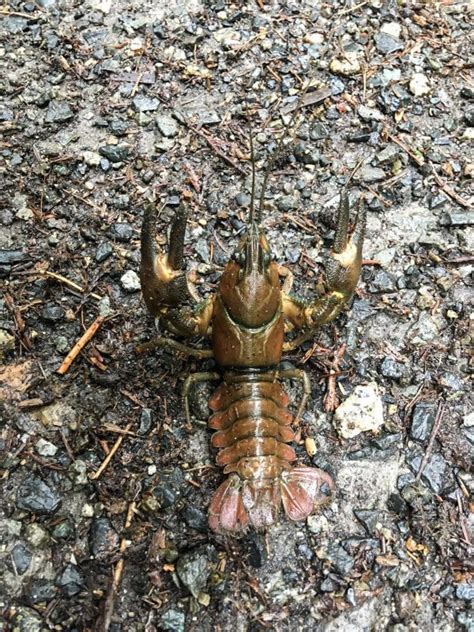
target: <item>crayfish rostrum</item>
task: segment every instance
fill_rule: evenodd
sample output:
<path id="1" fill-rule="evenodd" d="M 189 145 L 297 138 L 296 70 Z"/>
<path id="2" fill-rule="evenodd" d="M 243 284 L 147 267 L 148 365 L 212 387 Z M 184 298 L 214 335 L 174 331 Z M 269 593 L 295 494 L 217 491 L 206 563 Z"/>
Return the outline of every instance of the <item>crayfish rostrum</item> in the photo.
<path id="1" fill-rule="evenodd" d="M 366 215 L 364 202 L 359 198 L 357 216 L 352 232 L 350 227 L 348 194 L 345 189 L 341 194 L 332 252 L 327 263 L 324 294 L 307 303 L 296 298 L 281 283 L 281 269 L 274 260 L 261 223 L 261 207 L 256 213 L 252 202 L 246 231 L 222 275 L 217 291 L 200 303 L 196 300 L 183 268 L 183 252 L 187 215 L 183 204 L 177 211 L 171 224 L 167 254 L 156 252 L 154 211 L 151 206 L 145 211 L 141 239 L 141 282 L 144 300 L 150 312 L 173 337 L 156 339 L 156 346 L 168 345 L 198 357 L 214 357 L 217 371 L 191 374 L 186 380 L 184 388 L 184 403 L 189 422 L 190 418 L 188 394 L 193 383 L 219 379 L 220 384 L 209 399 L 210 417 L 207 425 L 215 431 L 210 442 L 217 451 L 217 462 L 227 476 L 213 496 L 209 509 L 209 526 L 218 533 L 237 534 L 249 527 L 264 528 L 275 522 L 281 505 L 291 521 L 303 520 L 325 501 L 333 486 L 331 477 L 321 469 L 295 464 L 296 454 L 291 444 L 295 437 L 296 422 L 310 393 L 309 379 L 302 369 L 279 370 L 282 352 L 311 337 L 316 329 L 334 319 L 354 293 L 360 274 Z M 296 416 L 288 410 L 289 398 L 280 381 L 285 378 L 298 379 L 303 382 L 303 396 Z M 174 339 L 197 336 L 211 339 L 211 350 L 198 350 Z M 285 332 L 301 330 L 303 334 L 289 343 L 284 342 Z"/>

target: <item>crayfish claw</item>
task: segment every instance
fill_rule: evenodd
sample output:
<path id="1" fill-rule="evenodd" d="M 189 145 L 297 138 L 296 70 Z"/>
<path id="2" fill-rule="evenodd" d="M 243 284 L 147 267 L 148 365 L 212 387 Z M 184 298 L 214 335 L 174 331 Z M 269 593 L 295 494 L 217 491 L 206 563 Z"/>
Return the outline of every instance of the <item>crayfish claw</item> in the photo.
<path id="1" fill-rule="evenodd" d="M 169 241 L 168 254 L 157 253 L 155 237 L 155 219 L 156 209 L 151 203 L 145 208 L 141 234 L 141 256 L 140 277 L 144 300 L 150 312 L 156 317 L 168 308 L 179 307 L 187 301 L 190 295 L 185 274 L 182 269 L 183 261 L 184 240 L 187 220 L 187 212 L 181 207 L 176 213 L 172 222 Z"/>
<path id="2" fill-rule="evenodd" d="M 359 198 L 357 206 L 357 215 L 352 235 L 349 237 L 349 203 L 346 191 L 341 194 L 341 201 L 339 207 L 337 223 L 332 255 L 326 266 L 327 283 L 329 291 L 338 293 L 347 301 L 352 295 L 359 279 L 362 260 L 362 249 L 366 226 L 366 209 L 363 199 Z"/>
<path id="3" fill-rule="evenodd" d="M 347 246 L 350 213 L 349 198 L 346 190 L 344 189 L 341 193 L 337 216 L 337 221 L 333 247 L 333 253 L 342 253 Z"/>

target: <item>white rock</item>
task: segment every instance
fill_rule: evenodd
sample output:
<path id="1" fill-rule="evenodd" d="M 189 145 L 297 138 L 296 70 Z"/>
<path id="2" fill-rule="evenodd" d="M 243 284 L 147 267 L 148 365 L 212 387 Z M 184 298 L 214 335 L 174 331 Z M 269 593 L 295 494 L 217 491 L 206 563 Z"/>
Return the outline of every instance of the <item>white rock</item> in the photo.
<path id="1" fill-rule="evenodd" d="M 329 522 L 325 516 L 321 514 L 316 515 L 312 514 L 307 519 L 307 524 L 310 531 L 315 534 L 326 534 L 330 529 Z"/>
<path id="2" fill-rule="evenodd" d="M 8 331 L 4 329 L 0 329 L 0 359 L 2 359 L 5 353 L 14 349 L 15 347 L 15 337 L 8 332 Z"/>
<path id="3" fill-rule="evenodd" d="M 358 74 L 360 72 L 361 68 L 357 53 L 351 52 L 347 52 L 343 58 L 334 58 L 330 63 L 329 67 L 331 72 L 338 75 L 346 76 L 350 76 Z"/>
<path id="4" fill-rule="evenodd" d="M 463 421 L 464 426 L 469 427 L 470 427 L 474 426 L 474 411 L 464 416 Z"/>
<path id="5" fill-rule="evenodd" d="M 383 413 L 383 405 L 381 396 L 377 385 L 374 381 L 366 385 L 361 385 L 356 387 L 353 392 L 336 410 L 334 420 L 338 431 L 341 436 L 345 438 L 352 438 L 363 432 L 376 430 L 382 426 L 384 422 Z"/>
<path id="6" fill-rule="evenodd" d="M 474 140 L 474 127 L 467 127 L 463 133 L 461 137 L 461 140 Z"/>
<path id="7" fill-rule="evenodd" d="M 83 161 L 89 166 L 95 167 L 96 166 L 100 165 L 101 157 L 99 153 L 93 151 L 85 150 L 82 155 Z"/>
<path id="8" fill-rule="evenodd" d="M 414 73 L 410 81 L 409 88 L 411 93 L 416 96 L 420 96 L 428 94 L 431 90 L 431 88 L 428 77 L 421 73 Z"/>
<path id="9" fill-rule="evenodd" d="M 112 3 L 112 0 L 89 0 L 88 5 L 94 10 L 99 11 L 106 15 L 110 12 Z"/>
<path id="10" fill-rule="evenodd" d="M 226 46 L 231 47 L 239 44 L 241 37 L 239 32 L 234 30 L 230 28 L 223 28 L 218 30 L 213 33 L 213 38 L 218 42 Z"/>
<path id="11" fill-rule="evenodd" d="M 87 503 L 85 503 L 82 508 L 81 512 L 81 516 L 86 518 L 90 518 L 94 516 L 94 508 L 91 504 Z"/>
<path id="12" fill-rule="evenodd" d="M 141 290 L 140 280 L 138 274 L 134 271 L 130 270 L 121 276 L 120 281 L 124 290 L 128 292 L 135 292 Z"/>
<path id="13" fill-rule="evenodd" d="M 401 24 L 400 24 L 396 22 L 387 22 L 389 23 L 385 23 L 381 26 L 380 31 L 389 35 L 395 39 L 399 39 L 401 32 Z"/>
<path id="14" fill-rule="evenodd" d="M 321 33 L 312 33 L 305 35 L 304 40 L 305 42 L 310 44 L 311 45 L 315 45 L 317 46 L 323 44 L 324 40 L 324 35 Z"/>
<path id="15" fill-rule="evenodd" d="M 55 455 L 58 449 L 58 447 L 50 442 L 40 438 L 35 445 L 36 452 L 41 456 L 50 457 Z"/>

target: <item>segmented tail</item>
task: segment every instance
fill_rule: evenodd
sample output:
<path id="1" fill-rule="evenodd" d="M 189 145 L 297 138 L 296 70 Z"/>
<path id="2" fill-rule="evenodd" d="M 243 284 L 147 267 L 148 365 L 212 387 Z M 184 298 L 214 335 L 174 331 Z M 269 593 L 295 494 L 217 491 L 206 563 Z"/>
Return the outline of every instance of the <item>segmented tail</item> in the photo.
<path id="1" fill-rule="evenodd" d="M 264 380 L 252 373 L 247 376 L 241 374 L 228 376 L 209 399 L 209 406 L 213 413 L 209 420 L 209 427 L 217 431 L 212 438 L 212 445 L 219 449 L 216 461 L 229 476 L 220 486 L 212 499 L 209 511 L 209 524 L 214 531 L 222 533 L 236 533 L 250 526 L 257 528 L 267 527 L 276 522 L 281 504 L 290 520 L 303 520 L 320 504 L 327 499 L 322 486 L 332 489 L 333 485 L 331 477 L 320 469 L 303 466 L 292 467 L 291 463 L 296 459 L 295 450 L 288 444 L 296 438 L 292 427 L 293 417 L 287 407 L 289 399 L 280 382 L 268 379 Z"/>

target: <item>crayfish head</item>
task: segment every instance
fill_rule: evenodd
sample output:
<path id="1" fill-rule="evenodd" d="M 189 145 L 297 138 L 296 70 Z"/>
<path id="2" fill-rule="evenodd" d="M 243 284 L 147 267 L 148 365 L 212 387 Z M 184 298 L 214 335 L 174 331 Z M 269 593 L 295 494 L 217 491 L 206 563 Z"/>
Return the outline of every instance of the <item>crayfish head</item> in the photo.
<path id="1" fill-rule="evenodd" d="M 279 283 L 278 268 L 273 260 L 269 245 L 263 232 L 256 223 L 252 222 L 249 229 L 240 242 L 230 261 L 225 268 L 220 285 L 220 296 L 231 317 L 237 322 L 247 327 L 261 327 L 271 321 L 280 307 L 281 300 Z"/>

